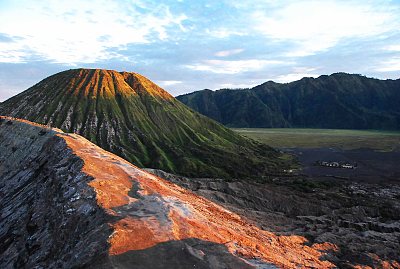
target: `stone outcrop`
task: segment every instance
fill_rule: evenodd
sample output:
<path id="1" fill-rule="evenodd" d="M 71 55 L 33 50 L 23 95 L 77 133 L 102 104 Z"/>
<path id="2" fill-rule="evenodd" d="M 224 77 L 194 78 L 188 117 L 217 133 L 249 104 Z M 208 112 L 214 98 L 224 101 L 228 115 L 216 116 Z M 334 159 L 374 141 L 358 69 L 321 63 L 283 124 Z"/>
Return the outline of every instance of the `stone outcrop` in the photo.
<path id="1" fill-rule="evenodd" d="M 194 192 L 244 217 L 262 229 L 282 235 L 297 235 L 306 237 L 309 241 L 307 243 L 315 248 L 319 248 L 327 254 L 323 257 L 341 268 L 400 268 L 400 200 L 400 185 L 392 182 L 386 185 L 380 184 L 365 184 L 353 182 L 344 183 L 338 180 L 332 183 L 331 178 L 328 185 L 304 191 L 304 187 L 299 189 L 299 184 L 317 186 L 316 182 L 311 179 L 283 179 L 276 178 L 273 183 L 265 184 L 237 180 L 228 182 L 220 179 L 198 178 L 187 178 L 152 169 L 146 170 Z"/>

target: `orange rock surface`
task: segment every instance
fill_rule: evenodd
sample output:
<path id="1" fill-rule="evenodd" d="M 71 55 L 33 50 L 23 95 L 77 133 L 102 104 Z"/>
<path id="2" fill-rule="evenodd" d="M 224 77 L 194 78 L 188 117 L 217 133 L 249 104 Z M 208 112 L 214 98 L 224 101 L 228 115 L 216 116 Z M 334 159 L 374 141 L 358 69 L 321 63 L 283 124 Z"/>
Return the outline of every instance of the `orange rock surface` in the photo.
<path id="1" fill-rule="evenodd" d="M 226 245 L 231 253 L 246 258 L 258 258 L 266 262 L 271 263 L 283 268 L 313 267 L 318 268 L 331 268 L 335 265 L 320 259 L 323 254 L 318 250 L 326 250 L 326 247 L 317 246 L 313 248 L 305 245 L 306 239 L 299 236 L 278 236 L 270 232 L 262 230 L 243 219 L 239 216 L 210 201 L 165 180 L 143 171 L 124 160 L 99 148 L 81 137 L 73 134 L 57 134 L 65 140 L 74 153 L 85 161 L 83 171 L 95 178 L 90 184 L 96 191 L 98 204 L 104 208 L 110 213 L 121 218 L 116 222 L 111 224 L 115 231 L 110 238 L 110 255 L 117 255 L 132 250 L 140 250 L 152 247 L 159 243 L 190 238 L 196 238 Z M 136 186 L 136 194 L 130 196 L 129 192 Z"/>

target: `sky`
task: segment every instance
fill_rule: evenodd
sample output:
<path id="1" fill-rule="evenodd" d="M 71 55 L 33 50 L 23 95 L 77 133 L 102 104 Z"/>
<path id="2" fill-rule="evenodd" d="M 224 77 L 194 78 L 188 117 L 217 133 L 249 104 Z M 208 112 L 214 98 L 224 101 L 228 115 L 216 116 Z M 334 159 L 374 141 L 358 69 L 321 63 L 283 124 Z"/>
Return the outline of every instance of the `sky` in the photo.
<path id="1" fill-rule="evenodd" d="M 64 70 L 78 68 L 101 68 L 141 73 L 174 95 L 203 89 L 238 88 L 252 87 L 270 80 L 283 83 L 297 80 L 303 77 L 311 77 L 338 72 L 354 73 L 382 79 L 400 79 L 400 1 L 360 0 L 321 0 L 317 1 L 301 0 L 294 1 L 284 0 L 221 0 L 217 1 L 185 0 L 148 1 L 74 0 L 63 1 L 49 0 L 0 0 L 0 102 L 28 88 L 50 75 Z"/>

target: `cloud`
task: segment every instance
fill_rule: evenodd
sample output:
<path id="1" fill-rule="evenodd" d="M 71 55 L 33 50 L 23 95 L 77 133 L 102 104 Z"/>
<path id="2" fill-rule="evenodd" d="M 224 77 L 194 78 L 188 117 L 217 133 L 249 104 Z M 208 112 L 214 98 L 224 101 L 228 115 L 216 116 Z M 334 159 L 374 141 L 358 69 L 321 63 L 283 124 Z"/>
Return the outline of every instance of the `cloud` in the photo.
<path id="1" fill-rule="evenodd" d="M 318 77 L 319 75 L 317 71 L 319 68 L 310 67 L 302 66 L 297 66 L 289 68 L 288 68 L 285 73 L 281 74 L 276 74 L 268 79 L 279 83 L 286 83 L 299 80 L 304 77 Z"/>
<path id="2" fill-rule="evenodd" d="M 19 63 L 24 62 L 23 58 L 27 53 L 27 49 L 24 45 L 20 44 L 8 43 L 9 42 L 5 43 L 0 43 L 0 62 Z"/>
<path id="3" fill-rule="evenodd" d="M 182 83 L 182 81 L 174 80 L 163 80 L 165 81 L 160 80 L 162 81 L 157 81 L 158 84 L 162 86 L 170 86 L 180 84 Z"/>
<path id="4" fill-rule="evenodd" d="M 244 49 L 232 49 L 234 50 L 230 50 L 218 51 L 217 53 L 213 54 L 218 57 L 225 57 L 233 55 L 238 54 L 244 51 Z"/>
<path id="5" fill-rule="evenodd" d="M 380 64 L 376 70 L 376 71 L 381 72 L 389 72 L 400 71 L 400 57 L 396 57 L 389 59 L 380 63 Z"/>
<path id="6" fill-rule="evenodd" d="M 0 8 L 0 33 L 21 38 L 11 42 L 1 43 L 0 52 L 0 62 L 23 62 L 31 59 L 32 55 L 35 55 L 43 60 L 48 60 L 58 63 L 66 63 L 70 64 L 95 62 L 108 59 L 122 57 L 119 51 L 123 51 L 128 44 L 141 43 L 147 43 L 158 40 L 165 40 L 169 38 L 168 32 L 171 26 L 181 30 L 185 28 L 181 24 L 187 17 L 183 14 L 172 14 L 168 7 L 164 5 L 153 7 L 138 6 L 140 2 L 136 4 L 126 4 L 122 2 L 100 0 L 84 1 L 73 0 L 69 1 L 53 1 L 47 0 L 38 5 L 33 1 L 22 1 Z"/>
<path id="7" fill-rule="evenodd" d="M 197 71 L 206 71 L 214 73 L 229 74 L 235 74 L 243 72 L 259 70 L 263 68 L 268 65 L 274 65 L 283 64 L 283 62 L 274 60 L 263 60 L 251 59 L 249 60 L 233 60 L 229 61 L 221 60 L 206 60 L 201 63 L 192 65 L 186 65 L 186 67 Z"/>
<path id="8" fill-rule="evenodd" d="M 248 83 L 225 83 L 219 84 L 217 89 L 246 89 L 256 87 L 254 86 L 258 85 L 262 83 L 266 81 L 265 80 L 261 80 L 257 82 L 251 81 Z"/>
<path id="9" fill-rule="evenodd" d="M 397 45 L 391 45 L 384 47 L 384 50 L 396 52 L 400 52 L 400 45 L 396 44 Z"/>
<path id="10" fill-rule="evenodd" d="M 214 30 L 207 29 L 206 31 L 206 35 L 216 38 L 228 38 L 234 36 L 244 36 L 247 34 L 243 32 L 236 29 L 231 29 L 223 27 L 222 28 L 212 29 Z"/>
<path id="11" fill-rule="evenodd" d="M 288 41 L 292 42 L 292 48 L 287 52 L 287 56 L 294 57 L 298 57 L 310 55 L 326 50 L 333 47 L 345 38 L 359 38 L 375 36 L 399 28 L 396 12 L 399 10 L 383 4 L 378 6 L 370 1 L 361 2 L 349 1 L 330 1 L 307 1 L 285 2 L 285 4 L 270 11 L 257 10 L 251 15 L 254 19 L 254 29 L 265 36 L 275 41 Z"/>
<path id="12" fill-rule="evenodd" d="M 277 78 L 272 79 L 273 81 L 281 83 L 286 83 L 299 80 L 302 78 L 307 77 L 316 77 L 320 76 L 318 74 L 308 73 L 288 73 L 290 74 L 286 74 L 275 77 Z"/>
<path id="13" fill-rule="evenodd" d="M 15 41 L 15 39 L 11 36 L 7 34 L 1 33 L 0 34 L 0 43 L 7 43 Z"/>

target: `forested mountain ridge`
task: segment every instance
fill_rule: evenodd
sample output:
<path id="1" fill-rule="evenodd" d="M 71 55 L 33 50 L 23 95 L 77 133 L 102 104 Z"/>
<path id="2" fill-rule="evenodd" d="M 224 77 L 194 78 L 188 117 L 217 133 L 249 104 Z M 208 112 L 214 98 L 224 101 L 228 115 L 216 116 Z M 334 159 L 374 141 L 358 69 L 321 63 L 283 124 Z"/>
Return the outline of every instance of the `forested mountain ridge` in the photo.
<path id="1" fill-rule="evenodd" d="M 326 128 L 351 129 L 385 129 L 400 130 L 400 79 L 394 80 L 382 80 L 364 77 L 360 75 L 341 73 L 336 73 L 329 76 L 325 75 L 315 78 L 304 78 L 295 82 L 281 84 L 270 81 L 250 89 L 225 89 L 214 91 L 204 90 L 178 96 L 177 99 L 197 111 L 220 122 L 229 127 L 268 127 Z"/>

